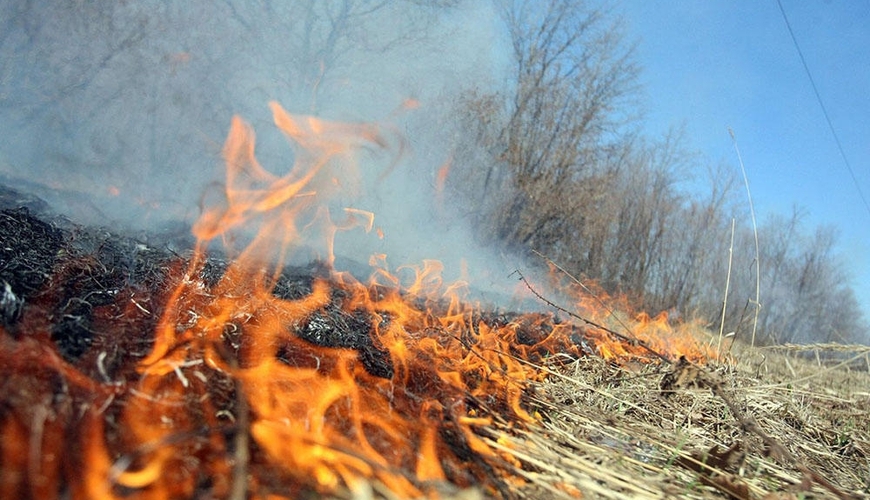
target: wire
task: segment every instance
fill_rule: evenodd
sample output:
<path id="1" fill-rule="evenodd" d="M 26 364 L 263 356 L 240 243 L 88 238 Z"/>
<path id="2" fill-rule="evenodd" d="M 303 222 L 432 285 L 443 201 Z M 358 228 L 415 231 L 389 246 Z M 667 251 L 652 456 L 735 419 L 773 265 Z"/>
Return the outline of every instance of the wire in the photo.
<path id="1" fill-rule="evenodd" d="M 808 66 L 803 53 L 798 43 L 781 1 L 782 0 L 776 0 L 784 21 L 792 40 L 816 98 L 841 156 L 844 164 L 863 203 L 870 216 L 870 203 L 862 190 L 852 167 L 845 153 L 840 140 L 833 125 L 828 112 L 821 98 L 819 91 Z"/>

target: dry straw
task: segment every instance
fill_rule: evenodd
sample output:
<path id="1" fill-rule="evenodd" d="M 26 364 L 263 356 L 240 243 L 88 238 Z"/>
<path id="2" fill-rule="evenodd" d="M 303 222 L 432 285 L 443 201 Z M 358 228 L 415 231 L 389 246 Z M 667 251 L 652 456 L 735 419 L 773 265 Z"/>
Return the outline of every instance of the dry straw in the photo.
<path id="1" fill-rule="evenodd" d="M 623 366 L 595 357 L 576 359 L 555 355 L 540 367 L 549 377 L 531 389 L 539 423 L 521 431 L 502 423 L 486 430 L 491 445 L 516 459 L 515 474 L 524 481 L 516 486 L 519 498 L 727 498 L 740 499 L 867 498 L 870 491 L 870 406 L 870 369 L 853 369 L 856 361 L 870 357 L 870 347 L 831 344 L 787 345 L 758 348 L 732 339 L 731 358 L 701 366 L 684 361 L 672 364 L 660 357 L 647 364 Z M 712 343 L 718 337 L 700 328 L 688 332 L 701 343 Z M 833 353 L 840 357 L 821 369 L 818 352 Z M 794 354 L 817 352 L 816 361 Z M 735 362 L 762 358 L 762 363 Z"/>
<path id="2" fill-rule="evenodd" d="M 595 357 L 576 360 L 552 359 L 549 379 L 535 388 L 540 424 L 522 432 L 492 428 L 491 441 L 520 460 L 524 467 L 515 471 L 527 481 L 518 490 L 524 497 L 603 498 L 865 498 L 870 488 L 870 424 L 866 411 L 870 404 L 870 373 L 832 369 L 794 379 L 781 354 L 771 351 L 766 358 L 766 373 L 760 374 L 749 367 L 724 364 L 695 368 L 706 382 L 692 381 L 668 387 L 666 383 L 675 368 L 652 364 L 633 369 L 617 366 Z M 815 367 L 805 360 L 791 361 L 801 373 L 812 373 Z M 728 449 L 738 450 L 722 459 Z"/>

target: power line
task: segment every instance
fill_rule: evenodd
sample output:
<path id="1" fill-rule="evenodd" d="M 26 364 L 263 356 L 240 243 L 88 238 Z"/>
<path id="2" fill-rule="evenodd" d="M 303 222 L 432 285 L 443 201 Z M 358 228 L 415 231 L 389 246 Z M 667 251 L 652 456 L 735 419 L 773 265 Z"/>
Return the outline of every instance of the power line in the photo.
<path id="1" fill-rule="evenodd" d="M 870 216 L 870 205 L 862 190 L 851 165 L 845 153 L 840 140 L 833 125 L 828 112 L 821 98 L 819 91 L 805 59 L 804 55 L 798 43 L 781 1 L 777 0 L 778 5 L 786 26 L 796 49 L 817 101 L 823 113 L 825 119 L 838 149 L 844 164 L 863 203 Z"/>

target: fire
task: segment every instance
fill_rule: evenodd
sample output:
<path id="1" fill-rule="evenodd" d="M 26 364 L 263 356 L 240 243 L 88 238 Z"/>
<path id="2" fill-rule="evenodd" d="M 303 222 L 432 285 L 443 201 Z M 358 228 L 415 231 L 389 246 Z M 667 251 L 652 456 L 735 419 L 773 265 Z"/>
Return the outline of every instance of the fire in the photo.
<path id="1" fill-rule="evenodd" d="M 97 372 L 69 364 L 34 336 L 17 340 L 2 332 L 3 375 L 17 373 L 18 364 L 32 362 L 40 368 L 31 384 L 49 384 L 59 376 L 83 402 L 67 440 L 82 453 L 75 475 L 59 465 L 65 415 L 41 415 L 42 441 L 34 442 L 33 414 L 21 410 L 2 417 L 4 473 L 0 496 L 57 497 L 62 479 L 76 498 L 172 498 L 202 496 L 224 497 L 245 490 L 254 498 L 291 498 L 310 492 L 362 491 L 365 481 L 375 481 L 399 497 L 436 496 L 450 484 L 460 487 L 479 485 L 493 493 L 515 480 L 508 471 L 522 465 L 509 453 L 491 446 L 479 431 L 498 421 L 514 426 L 533 425 L 537 418 L 526 399 L 528 384 L 547 375 L 535 366 L 554 353 L 581 356 L 595 352 L 609 358 L 646 358 L 649 354 L 602 331 L 555 319 L 552 314 L 486 314 L 464 300 L 464 283 L 445 284 L 437 260 L 391 270 L 386 255 L 371 256 L 372 273 L 367 283 L 334 269 L 333 237 L 341 231 L 374 229 L 375 214 L 359 208 L 339 206 L 336 200 L 351 199 L 363 180 L 356 158 L 362 151 L 387 150 L 398 141 L 376 125 L 335 123 L 312 117 L 293 116 L 271 103 L 275 124 L 290 140 L 296 159 L 283 176 L 267 170 L 256 160 L 254 131 L 238 117 L 233 119 L 223 153 L 227 168 L 224 189 L 206 196 L 202 215 L 192 228 L 199 243 L 187 263 L 177 262 L 150 349 L 123 378 L 117 378 L 96 359 Z M 671 355 L 693 353 L 698 360 L 707 355 L 694 345 L 676 346 L 666 316 L 635 318 L 635 334 L 648 346 Z M 302 246 L 314 248 L 324 265 L 293 289 L 281 286 L 290 254 Z M 206 279 L 209 246 L 220 242 L 230 261 L 217 280 Z M 131 298 L 130 314 L 149 312 Z"/>
<path id="2" fill-rule="evenodd" d="M 671 358 L 684 357 L 691 362 L 702 363 L 718 357 L 714 349 L 696 337 L 695 333 L 704 329 L 698 324 L 686 323 L 675 326 L 670 322 L 668 313 L 663 311 L 654 317 L 645 312 L 634 312 L 626 297 L 612 297 L 593 281 L 582 282 L 545 257 L 549 268 L 549 282 L 545 287 L 564 297 L 572 309 L 563 311 L 592 326 L 587 335 L 595 344 L 598 354 L 608 360 L 623 360 L 637 356 L 642 360 L 650 356 Z"/>

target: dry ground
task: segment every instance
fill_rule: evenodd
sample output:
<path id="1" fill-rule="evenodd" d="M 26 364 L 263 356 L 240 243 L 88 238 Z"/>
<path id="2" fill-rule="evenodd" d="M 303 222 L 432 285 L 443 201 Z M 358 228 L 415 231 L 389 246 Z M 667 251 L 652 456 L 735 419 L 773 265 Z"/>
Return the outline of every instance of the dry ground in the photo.
<path id="1" fill-rule="evenodd" d="M 526 432 L 493 433 L 499 444 L 530 466 L 516 472 L 528 481 L 520 487 L 524 496 L 539 498 L 556 496 L 591 498 L 867 498 L 870 487 L 870 348 L 826 346 L 755 349 L 734 346 L 728 362 L 700 368 L 667 366 L 620 367 L 590 356 L 553 369 L 548 381 L 536 387 L 542 425 Z"/>

